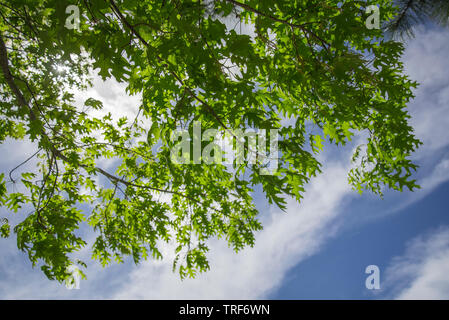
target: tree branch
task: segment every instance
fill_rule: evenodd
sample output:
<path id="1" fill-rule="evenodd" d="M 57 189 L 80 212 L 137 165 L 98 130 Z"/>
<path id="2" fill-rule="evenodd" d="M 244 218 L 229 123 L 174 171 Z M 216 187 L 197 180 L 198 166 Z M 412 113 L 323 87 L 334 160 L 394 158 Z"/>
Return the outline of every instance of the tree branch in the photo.
<path id="1" fill-rule="evenodd" d="M 244 3 L 239 2 L 234 0 L 224 0 L 231 3 L 237 6 L 252 12 L 258 15 L 266 17 L 274 21 L 279 22 L 283 24 L 285 24 L 293 28 L 298 28 L 304 33 L 308 33 L 314 37 L 314 38 L 318 39 L 326 50 L 329 51 L 328 45 L 329 46 L 331 45 L 330 44 L 320 37 L 314 32 L 310 30 L 305 28 L 305 25 L 310 24 L 310 22 L 308 23 L 300 24 L 296 24 L 292 23 L 287 20 L 284 20 L 268 14 L 262 12 Z"/>
<path id="2" fill-rule="evenodd" d="M 168 67 L 172 64 L 156 54 L 155 55 L 159 62 L 163 63 L 167 68 L 169 72 L 182 86 L 188 92 L 191 97 L 200 103 L 202 107 L 206 109 L 217 121 L 232 137 L 237 138 L 224 122 L 223 122 L 219 116 L 215 111 L 207 102 L 202 99 L 188 86 L 184 82 L 179 75 L 170 68 Z M 113 10 L 116 15 L 127 28 L 148 48 L 150 48 L 156 51 L 135 29 L 126 19 L 117 6 L 114 0 L 109 0 L 110 3 Z M 257 159 L 259 155 L 257 151 L 253 151 L 248 149 L 247 145 L 243 145 L 246 151 L 255 153 Z"/>
<path id="3" fill-rule="evenodd" d="M 4 75 L 4 77 L 8 85 L 13 92 L 17 100 L 20 107 L 28 109 L 29 116 L 31 121 L 39 121 L 36 115 L 30 107 L 27 101 L 20 90 L 14 82 L 14 78 L 10 70 L 6 47 L 1 32 L 0 35 L 0 65 Z M 178 192 L 156 188 L 150 186 L 138 185 L 117 177 L 109 173 L 98 167 L 91 168 L 82 164 L 78 164 L 85 169 L 92 169 L 96 172 L 100 173 L 115 183 L 119 182 L 127 186 L 131 186 L 140 188 L 149 189 L 160 192 L 175 194 L 197 202 L 199 202 L 188 196 Z M 43 128 L 41 132 L 42 137 L 47 141 L 51 152 L 55 156 L 68 163 L 72 162 L 54 146 Z"/>
<path id="4" fill-rule="evenodd" d="M 3 36 L 0 32 L 0 65 L 5 79 L 8 85 L 14 94 L 17 100 L 20 107 L 28 111 L 24 113 L 28 113 L 31 121 L 36 121 L 37 118 L 33 110 L 29 107 L 28 103 L 22 93 L 17 86 L 14 81 L 13 75 L 12 75 L 9 67 L 9 63 L 8 59 L 6 46 L 3 39 Z"/>

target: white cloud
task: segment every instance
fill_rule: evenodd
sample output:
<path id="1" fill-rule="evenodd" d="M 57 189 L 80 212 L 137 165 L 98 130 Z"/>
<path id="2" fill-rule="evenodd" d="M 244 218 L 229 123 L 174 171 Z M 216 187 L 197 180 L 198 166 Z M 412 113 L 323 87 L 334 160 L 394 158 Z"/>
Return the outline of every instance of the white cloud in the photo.
<path id="1" fill-rule="evenodd" d="M 237 255 L 221 241 L 214 241 L 211 247 L 211 270 L 195 279 L 188 279 L 181 282 L 178 275 L 172 273 L 169 261 L 155 263 L 151 261 L 143 264 L 130 274 L 124 285 L 113 297 L 119 299 L 123 298 L 144 299 L 182 298 L 195 299 L 255 299 L 265 297 L 280 285 L 287 270 L 317 251 L 325 240 L 334 235 L 337 227 L 332 225 L 339 213 L 339 207 L 345 195 L 350 192 L 346 180 L 347 168 L 338 163 L 331 163 L 323 175 L 317 178 L 310 184 L 304 200 L 300 205 L 293 201 L 289 201 L 287 213 L 283 213 L 276 210 L 271 211 L 263 231 L 257 234 L 255 247 L 246 249 Z"/>
<path id="2" fill-rule="evenodd" d="M 447 71 L 449 68 L 449 61 L 447 58 L 447 52 L 449 52 L 449 33 L 447 29 L 433 30 L 421 31 L 417 34 L 415 39 L 409 43 L 405 52 L 403 59 L 406 72 L 411 78 L 420 83 L 415 93 L 416 97 L 410 104 L 410 110 L 412 117 L 411 124 L 415 128 L 416 134 L 424 143 L 417 154 L 420 158 L 431 157 L 435 150 L 448 146 L 449 142 L 449 116 L 449 77 L 447 77 Z"/>
<path id="3" fill-rule="evenodd" d="M 136 115 L 141 104 L 141 99 L 140 95 L 136 95 L 132 96 L 127 94 L 125 91 L 126 85 L 123 83 L 119 83 L 112 79 L 104 81 L 96 74 L 93 79 L 93 87 L 88 89 L 85 91 L 78 91 L 74 92 L 76 103 L 80 106 L 84 105 L 85 100 L 90 97 L 102 101 L 104 108 L 93 114 L 96 116 L 101 116 L 110 112 L 114 120 L 117 120 L 121 117 L 125 116 L 132 121 Z"/>
<path id="4" fill-rule="evenodd" d="M 180 280 L 178 274 L 172 272 L 171 267 L 172 262 L 170 248 L 165 248 L 165 259 L 161 261 L 149 260 L 136 267 L 128 263 L 102 269 L 97 262 L 90 263 L 87 271 L 88 281 L 81 281 L 81 290 L 66 290 L 63 285 L 47 281 L 39 270 L 31 271 L 25 257 L 16 251 L 13 238 L 2 244 L 2 253 L 10 258 L 0 264 L 0 270 L 10 270 L 2 275 L 0 295 L 4 299 L 22 299 L 37 298 L 41 299 L 66 298 L 163 299 L 251 299 L 264 298 L 280 286 L 287 271 L 300 262 L 317 252 L 325 241 L 334 235 L 338 229 L 337 220 L 344 197 L 350 193 L 346 180 L 347 169 L 342 163 L 330 162 L 322 175 L 312 180 L 304 199 L 300 205 L 291 199 L 288 203 L 287 214 L 273 209 L 264 216 L 264 230 L 256 235 L 256 246 L 245 250 L 237 254 L 228 248 L 224 240 L 212 240 L 210 254 L 211 270 L 195 279 Z M 88 260 L 89 252 L 86 247 L 81 255 Z M 11 262 L 20 268 L 10 269 Z"/>
<path id="5" fill-rule="evenodd" d="M 397 299 L 449 299 L 449 275 L 448 271 L 449 261 L 449 228 L 443 228 L 429 235 L 417 237 L 410 243 L 404 255 L 394 258 L 391 265 L 386 272 L 386 286 L 393 292 L 393 296 Z"/>

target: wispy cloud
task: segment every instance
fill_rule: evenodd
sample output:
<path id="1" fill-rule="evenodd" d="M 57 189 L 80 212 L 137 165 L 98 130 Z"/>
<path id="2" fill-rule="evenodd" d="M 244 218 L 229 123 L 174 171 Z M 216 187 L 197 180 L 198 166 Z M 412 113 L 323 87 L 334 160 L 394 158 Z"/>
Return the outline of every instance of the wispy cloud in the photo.
<path id="1" fill-rule="evenodd" d="M 391 264 L 387 269 L 385 279 L 386 289 L 391 292 L 390 295 L 397 299 L 449 299 L 449 276 L 448 272 L 449 260 L 449 228 L 445 227 L 431 233 L 417 237 L 411 241 L 403 255 L 393 258 Z"/>
<path id="2" fill-rule="evenodd" d="M 415 130 L 418 137 L 422 140 L 424 144 L 420 149 L 417 155 L 420 158 L 431 157 L 434 151 L 449 146 L 449 116 L 449 78 L 446 73 L 449 68 L 449 59 L 447 59 L 447 52 L 449 52 L 449 33 L 447 29 L 439 30 L 425 30 L 417 33 L 416 38 L 408 44 L 403 59 L 406 72 L 411 78 L 420 84 L 415 93 L 416 97 L 410 104 L 410 111 L 412 116 L 411 123 Z"/>

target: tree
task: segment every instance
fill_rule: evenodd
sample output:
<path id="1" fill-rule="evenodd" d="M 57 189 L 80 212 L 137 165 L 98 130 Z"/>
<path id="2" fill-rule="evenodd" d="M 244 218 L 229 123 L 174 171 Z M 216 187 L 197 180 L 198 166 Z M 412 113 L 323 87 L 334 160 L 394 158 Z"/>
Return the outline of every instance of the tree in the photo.
<path id="1" fill-rule="evenodd" d="M 414 30 L 418 25 L 427 21 L 432 21 L 441 26 L 448 26 L 449 22 L 449 1 L 445 0 L 399 0 L 397 2 L 399 7 L 399 11 L 395 18 L 386 25 L 386 30 L 392 34 L 396 38 L 409 38 L 414 37 Z"/>
<path id="2" fill-rule="evenodd" d="M 22 164 L 0 176 L 0 201 L 4 207 L 16 212 L 30 204 L 35 210 L 13 227 L 19 249 L 27 253 L 33 265 L 39 265 L 48 278 L 61 281 L 67 277 L 67 269 L 71 264 L 86 265 L 73 255 L 88 243 L 76 231 L 87 223 L 96 233 L 91 255 L 104 265 L 114 259 L 120 262 L 128 255 L 137 263 L 144 257 L 162 258 L 160 246 L 170 242 L 176 254 L 173 266 L 183 278 L 207 270 L 208 239 L 221 236 L 237 251 L 254 244 L 254 234 L 262 228 L 252 196 L 254 186 L 261 186 L 268 201 L 285 210 L 285 196 L 300 200 L 309 179 L 319 173 L 321 165 L 316 158 L 322 148 L 322 140 L 344 145 L 358 132 L 365 132 L 369 138 L 354 153 L 355 166 L 349 173 L 349 182 L 357 191 L 369 190 L 380 195 L 385 187 L 401 191 L 418 187 L 411 174 L 417 167 L 409 158 L 420 143 L 408 122 L 407 102 L 413 97 L 411 89 L 416 85 L 404 75 L 400 57 L 404 47 L 400 43 L 383 39 L 381 30 L 365 28 L 364 1 L 254 1 L 198 1 L 102 0 L 65 1 L 57 0 L 1 0 L 0 5 L 0 75 L 1 97 L 0 139 L 30 139 L 37 149 L 24 163 L 35 157 L 40 160 L 37 170 L 16 175 Z M 261 174 L 263 154 L 256 154 L 257 162 L 234 163 L 232 169 L 220 163 L 178 164 L 169 156 L 176 142 L 172 138 L 182 127 L 192 135 L 194 123 L 200 120 L 203 130 L 214 128 L 223 133 L 245 128 L 278 129 L 279 167 L 273 175 Z M 103 108 L 102 102 L 89 97 L 81 107 L 74 102 L 73 91 L 85 89 L 91 85 L 92 69 L 104 79 L 112 78 L 127 85 L 127 93 L 142 96 L 137 118 L 113 121 L 111 115 L 95 117 L 93 111 Z M 389 0 L 372 1 L 381 7 L 382 19 L 391 20 L 396 9 Z M 226 21 L 251 24 L 253 32 L 245 35 L 225 26 Z M 99 159 L 114 159 L 120 162 L 115 171 L 109 171 L 98 165 Z M 1 228 L 3 237 L 9 236 L 10 224 L 6 219 Z M 19 182 L 26 188 L 27 192 L 16 192 Z M 286 118 L 295 119 L 291 125 L 280 121 Z M 80 22 L 78 26 L 75 9 L 80 9 Z M 244 154 L 253 152 L 246 143 Z"/>

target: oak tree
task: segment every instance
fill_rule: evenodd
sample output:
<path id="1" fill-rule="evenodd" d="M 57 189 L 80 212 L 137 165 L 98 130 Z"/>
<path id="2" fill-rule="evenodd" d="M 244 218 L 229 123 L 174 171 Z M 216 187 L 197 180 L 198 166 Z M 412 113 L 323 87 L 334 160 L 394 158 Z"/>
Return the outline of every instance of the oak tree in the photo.
<path id="1" fill-rule="evenodd" d="M 441 27 L 445 27 L 449 26 L 449 1 L 445 0 L 397 0 L 398 12 L 392 20 L 385 24 L 385 30 L 397 39 L 404 39 L 413 38 L 415 35 L 415 30 L 417 26 L 427 22 L 433 22 Z"/>

